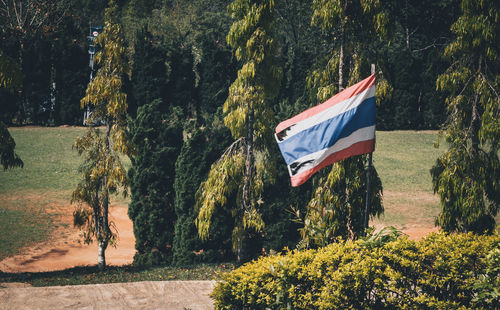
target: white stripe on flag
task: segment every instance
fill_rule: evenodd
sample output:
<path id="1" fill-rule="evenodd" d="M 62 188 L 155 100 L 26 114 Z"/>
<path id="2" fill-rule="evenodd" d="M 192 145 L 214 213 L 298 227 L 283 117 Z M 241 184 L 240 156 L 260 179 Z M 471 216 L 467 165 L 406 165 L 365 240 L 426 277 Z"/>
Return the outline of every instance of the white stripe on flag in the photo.
<path id="1" fill-rule="evenodd" d="M 286 133 L 286 135 L 280 142 L 276 136 L 275 136 L 278 143 L 282 142 L 296 134 L 302 131 L 312 127 L 329 119 L 346 112 L 357 107 L 366 99 L 375 96 L 375 84 L 373 86 L 358 94 L 334 105 L 326 110 L 316 114 L 291 126 L 289 130 Z"/>
<path id="2" fill-rule="evenodd" d="M 375 137 L 375 125 L 373 126 L 365 127 L 357 130 L 347 137 L 338 140 L 335 144 L 328 148 L 306 155 L 297 160 L 293 163 L 303 163 L 309 161 L 311 162 L 305 164 L 296 171 L 293 175 L 290 167 L 291 165 L 288 166 L 290 176 L 292 176 L 311 169 L 318 165 L 329 156 L 334 153 L 341 151 L 348 148 L 354 144 L 360 142 L 369 140 L 373 140 Z"/>

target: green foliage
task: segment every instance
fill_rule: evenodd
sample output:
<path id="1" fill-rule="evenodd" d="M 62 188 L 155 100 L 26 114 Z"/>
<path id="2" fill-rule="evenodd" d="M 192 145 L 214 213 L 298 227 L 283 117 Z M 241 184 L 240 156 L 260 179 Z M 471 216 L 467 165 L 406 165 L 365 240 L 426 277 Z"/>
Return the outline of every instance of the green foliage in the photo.
<path id="1" fill-rule="evenodd" d="M 334 40 L 327 55 L 321 55 L 318 59 L 317 65 L 308 78 L 308 83 L 314 94 L 314 100 L 323 102 L 341 90 L 347 85 L 352 85 L 370 74 L 370 64 L 377 63 L 377 100 L 391 95 L 392 89 L 385 79 L 383 73 L 378 65 L 378 59 L 371 48 L 380 44 L 381 38 L 386 38 L 390 33 L 388 8 L 380 1 L 350 0 L 339 1 L 335 0 L 316 0 L 313 4 L 312 24 L 319 26 L 322 30 L 332 34 L 332 37 L 327 39 Z"/>
<path id="2" fill-rule="evenodd" d="M 204 262 L 227 261 L 233 259 L 232 251 L 231 234 L 233 227 L 229 210 L 219 209 L 214 212 L 208 240 L 200 241 L 194 222 L 197 215 L 195 194 L 199 185 L 206 177 L 210 168 L 209 163 L 213 162 L 230 142 L 230 134 L 226 128 L 198 129 L 193 122 L 184 128 L 188 135 L 176 162 L 175 173 L 175 211 L 177 218 L 175 229 L 173 252 L 174 251 L 173 264 L 178 266 Z"/>
<path id="3" fill-rule="evenodd" d="M 332 32 L 334 36 L 334 43 L 331 47 L 327 57 L 318 61 L 318 68 L 312 72 L 308 78 L 308 84 L 317 101 L 323 102 L 337 92 L 343 90 L 346 84 L 353 84 L 369 73 L 369 65 L 377 60 L 370 52 L 369 45 L 377 43 L 378 37 L 388 36 L 388 16 L 386 8 L 378 1 L 314 1 L 312 23 L 320 26 L 322 30 Z M 301 229 L 302 241 L 301 245 L 306 247 L 323 246 L 334 241 L 338 238 L 350 238 L 355 239 L 364 233 L 364 212 L 366 200 L 366 175 L 365 168 L 368 162 L 368 155 L 352 157 L 334 164 L 328 176 L 319 180 L 313 196 L 307 207 L 307 211 L 304 221 L 304 228 Z M 382 185 L 375 168 L 372 166 L 371 177 L 372 186 L 369 199 L 370 215 L 380 215 L 383 211 L 381 200 L 382 190 Z M 382 97 L 390 95 L 391 89 L 380 73 L 377 83 L 377 101 Z M 370 35 L 376 39 L 369 40 L 363 35 Z"/>
<path id="4" fill-rule="evenodd" d="M 481 275 L 479 280 L 474 286 L 474 288 L 477 292 L 477 296 L 472 300 L 475 302 L 485 308 L 492 306 L 500 306 L 500 248 L 493 248 L 488 254 L 486 258 L 487 264 L 486 272 Z"/>
<path id="5" fill-rule="evenodd" d="M 301 247 L 321 247 L 341 239 L 356 239 L 363 235 L 365 229 L 364 217 L 366 194 L 365 156 L 356 156 L 335 164 L 326 178 L 318 180 L 320 183 L 307 207 L 307 213 L 304 220 L 304 227 L 300 229 L 302 238 Z M 378 216 L 383 212 L 382 199 L 382 184 L 375 169 L 372 170 L 371 179 L 370 216 Z"/>
<path id="6" fill-rule="evenodd" d="M 48 89 L 55 100 L 50 107 L 51 113 L 48 117 L 47 123 L 58 125 L 64 124 L 71 125 L 82 125 L 83 113 L 80 107 L 80 100 L 84 95 L 89 79 L 89 61 L 88 46 L 81 43 L 86 37 L 88 30 L 86 26 L 82 30 L 77 22 L 76 18 L 65 18 L 61 23 L 53 37 L 52 45 L 49 49 L 50 54 L 48 59 L 53 62 L 52 67 L 53 74 L 52 78 L 55 83 L 55 90 L 51 87 Z M 38 79 L 36 82 L 41 83 Z M 85 25 L 88 26 L 88 21 Z"/>
<path id="7" fill-rule="evenodd" d="M 138 114 L 131 126 L 130 131 L 131 140 L 137 149 L 137 154 L 132 157 L 132 166 L 129 172 L 131 183 L 131 200 L 128 213 L 133 222 L 137 251 L 134 257 L 134 263 L 140 265 L 157 265 L 172 262 L 172 250 L 174 235 L 174 226 L 176 222 L 176 215 L 174 211 L 174 201 L 175 195 L 174 191 L 175 163 L 182 144 L 182 128 L 181 121 L 182 113 L 177 109 L 173 109 L 168 113 L 162 112 L 160 99 L 156 99 L 152 103 L 139 107 Z"/>
<path id="8" fill-rule="evenodd" d="M 136 34 L 136 41 L 134 47 L 135 52 L 133 58 L 131 88 L 131 99 L 137 107 L 153 102 L 156 99 L 164 99 L 165 95 L 163 90 L 168 80 L 168 73 L 165 61 L 165 52 L 160 43 L 156 41 L 150 32 L 144 28 Z"/>
<path id="9" fill-rule="evenodd" d="M 470 234 L 447 235 L 443 234 L 433 234 L 418 242 L 412 241 L 405 237 L 376 244 L 368 244 L 363 240 L 335 243 L 317 250 L 297 251 L 262 258 L 237 269 L 223 276 L 223 281 L 218 283 L 212 294 L 215 300 L 215 309 L 372 309 L 472 309 L 485 308 L 492 309 L 498 306 L 498 300 L 474 299 L 479 295 L 494 288 L 494 283 L 487 288 L 479 288 L 476 284 L 478 280 L 483 278 L 493 266 L 490 252 L 499 247 L 500 239 L 498 235 L 488 236 L 477 236 Z"/>
<path id="10" fill-rule="evenodd" d="M 84 154 L 85 158 L 79 170 L 83 177 L 72 195 L 72 202 L 78 202 L 78 207 L 74 213 L 75 225 L 83 225 L 85 242 L 90 242 L 95 238 L 98 242 L 98 264 L 102 271 L 106 266 L 104 253 L 109 242 L 113 245 L 116 238 L 116 233 L 112 231 L 108 218 L 110 193 L 122 192 L 125 197 L 128 192 L 129 179 L 120 159 L 121 154 L 130 155 L 134 152 L 126 131 L 126 118 L 127 108 L 126 95 L 122 90 L 122 77 L 127 69 L 126 52 L 121 27 L 115 23 L 116 6 L 113 0 L 109 3 L 110 7 L 106 9 L 106 22 L 103 31 L 95 41 L 101 48 L 95 57 L 96 62 L 100 67 L 94 79 L 88 85 L 85 96 L 81 101 L 82 107 L 89 104 L 92 108 L 92 113 L 88 120 L 90 124 L 104 121 L 106 125 L 105 135 L 101 134 L 100 130 L 90 127 L 85 135 L 75 140 L 74 147 L 80 155 Z"/>
<path id="11" fill-rule="evenodd" d="M 441 1 L 423 0 L 421 1 L 392 1 L 390 10 L 392 34 L 389 44 L 385 44 L 378 49 L 379 64 L 387 80 L 394 90 L 391 97 L 382 99 L 377 113 L 377 127 L 384 130 L 393 129 L 437 129 L 444 122 L 446 117 L 445 113 L 444 94 L 435 91 L 435 80 L 449 65 L 449 61 L 443 58 L 444 47 L 453 37 L 449 28 L 458 15 L 459 0 L 447 0 Z"/>
<path id="12" fill-rule="evenodd" d="M 84 228 L 84 242 L 91 243 L 94 238 L 100 242 L 115 241 L 116 235 L 108 226 L 107 219 L 108 213 L 109 194 L 122 192 L 125 196 L 127 192 L 128 180 L 125 169 L 123 166 L 118 152 L 115 152 L 107 147 L 107 137 L 99 129 L 89 128 L 84 136 L 77 138 L 74 144 L 74 148 L 78 151 L 79 155 L 84 155 L 84 161 L 77 171 L 82 174 L 82 179 L 78 184 L 72 195 L 72 203 L 77 202 L 79 206 L 75 209 L 74 216 L 74 225 Z"/>
<path id="13" fill-rule="evenodd" d="M 6 88 L 10 90 L 17 89 L 21 86 L 22 80 L 22 74 L 18 67 L 17 67 L 1 49 L 0 52 L 0 88 Z"/>
<path id="14" fill-rule="evenodd" d="M 500 208 L 500 163 L 498 155 L 500 132 L 499 102 L 500 98 L 500 68 L 498 64 L 500 59 L 500 28 L 499 24 L 500 6 L 497 1 L 484 1 L 480 2 L 463 0 L 461 6 L 463 13 L 452 26 L 451 30 L 458 37 L 446 47 L 445 54 L 452 60 L 452 64 L 444 74 L 440 75 L 437 81 L 437 88 L 448 95 L 446 101 L 448 112 L 448 119 L 444 126 L 442 133 L 450 148 L 437 161 L 431 172 L 433 179 L 434 191 L 439 194 L 443 208 L 436 222 L 440 226 L 446 231 L 473 231 L 477 233 L 491 233 L 495 226 L 495 218 Z"/>
<path id="15" fill-rule="evenodd" d="M 0 121 L 0 164 L 3 166 L 4 170 L 14 167 L 23 167 L 24 164 L 20 157 L 14 152 L 15 146 L 15 142 L 4 123 Z"/>
<path id="16" fill-rule="evenodd" d="M 204 239 L 208 238 L 212 215 L 216 207 L 228 205 L 228 199 L 236 192 L 237 202 L 231 206 L 235 223 L 233 233 L 233 247 L 239 254 L 246 230 L 252 228 L 258 232 L 265 226 L 256 205 L 263 203 L 261 197 L 265 179 L 270 177 L 270 159 L 267 145 L 271 142 L 273 114 L 268 101 L 277 94 L 282 70 L 273 62 L 276 51 L 276 44 L 273 32 L 275 20 L 275 1 L 249 1 L 235 0 L 229 6 L 232 17 L 236 19 L 231 28 L 227 37 L 228 44 L 235 49 L 236 58 L 244 63 L 238 72 L 238 76 L 229 89 L 229 94 L 224 106 L 224 123 L 229 129 L 235 141 L 225 152 L 217 162 L 212 165 L 207 180 L 200 185 L 197 201 L 199 212 L 196 222 L 200 236 Z"/>

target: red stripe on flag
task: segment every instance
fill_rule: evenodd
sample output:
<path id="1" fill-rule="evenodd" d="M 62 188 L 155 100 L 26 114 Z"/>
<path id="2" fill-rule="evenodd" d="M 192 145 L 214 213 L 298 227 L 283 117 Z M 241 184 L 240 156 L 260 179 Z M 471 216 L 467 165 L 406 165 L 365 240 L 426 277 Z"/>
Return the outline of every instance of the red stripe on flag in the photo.
<path id="1" fill-rule="evenodd" d="M 375 75 L 372 75 L 367 78 L 350 87 L 339 93 L 338 93 L 323 103 L 313 107 L 291 118 L 280 123 L 276 128 L 276 133 L 278 133 L 292 125 L 310 117 L 323 111 L 349 98 L 362 92 L 375 84 Z"/>
<path id="2" fill-rule="evenodd" d="M 291 177 L 291 186 L 296 187 L 301 185 L 307 181 L 311 176 L 321 169 L 333 163 L 347 158 L 351 156 L 364 154 L 369 153 L 374 151 L 375 147 L 375 139 L 371 139 L 373 140 L 369 140 L 356 143 L 351 146 L 350 147 L 330 155 L 317 166 L 311 169 Z"/>

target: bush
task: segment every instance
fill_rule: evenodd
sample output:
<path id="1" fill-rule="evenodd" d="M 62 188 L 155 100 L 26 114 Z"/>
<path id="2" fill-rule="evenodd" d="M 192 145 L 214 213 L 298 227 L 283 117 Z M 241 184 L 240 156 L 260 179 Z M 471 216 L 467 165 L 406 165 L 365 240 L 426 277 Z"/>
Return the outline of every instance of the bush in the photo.
<path id="1" fill-rule="evenodd" d="M 317 250 L 295 251 L 279 255 L 264 257 L 243 266 L 223 276 L 223 281 L 218 284 L 212 294 L 215 300 L 216 309 L 416 309 L 499 308 L 498 295 L 492 294 L 498 287 L 498 271 L 499 261 L 493 258 L 499 246 L 500 238 L 498 234 L 491 236 L 479 236 L 471 234 L 458 234 L 448 235 L 440 233 L 431 235 L 419 242 L 410 240 L 406 237 L 374 246 L 362 240 L 333 244 Z M 481 298 L 485 294 L 488 298 Z"/>

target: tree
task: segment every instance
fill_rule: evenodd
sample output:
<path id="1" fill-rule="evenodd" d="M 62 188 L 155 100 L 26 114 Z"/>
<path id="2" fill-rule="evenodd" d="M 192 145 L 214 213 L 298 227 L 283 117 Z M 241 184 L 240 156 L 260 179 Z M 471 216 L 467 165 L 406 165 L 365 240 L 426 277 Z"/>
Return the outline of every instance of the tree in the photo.
<path id="1" fill-rule="evenodd" d="M 0 163 L 5 170 L 9 168 L 18 166 L 23 168 L 23 163 L 19 156 L 15 152 L 15 142 L 4 123 L 0 121 Z M 22 79 L 22 74 L 16 65 L 0 50 L 0 89 L 5 88 L 11 91 L 20 87 Z"/>
<path id="2" fill-rule="evenodd" d="M 206 262 L 226 261 L 234 259 L 232 251 L 231 233 L 234 227 L 230 210 L 221 208 L 217 209 L 212 216 L 212 223 L 208 238 L 203 241 L 199 238 L 195 224 L 197 213 L 195 208 L 196 200 L 196 191 L 201 183 L 207 176 L 211 165 L 220 155 L 231 141 L 229 130 L 222 125 L 200 128 L 196 121 L 192 121 L 185 126 L 186 140 L 176 161 L 175 174 L 175 211 L 177 218 L 175 225 L 175 231 L 173 253 L 173 265 L 190 265 L 195 263 Z"/>
<path id="3" fill-rule="evenodd" d="M 126 132 L 126 115 L 127 107 L 126 94 L 122 92 L 122 75 L 127 71 L 126 49 L 121 28 L 115 21 L 116 7 L 114 1 L 110 0 L 109 5 L 105 13 L 106 22 L 102 33 L 96 40 L 101 49 L 96 55 L 95 60 L 100 67 L 93 81 L 89 83 L 85 96 L 81 101 L 82 108 L 89 104 L 92 108 L 92 114 L 88 121 L 92 123 L 104 122 L 106 127 L 103 135 L 99 129 L 90 127 L 85 135 L 75 140 L 74 147 L 80 155 L 85 154 L 85 160 L 78 170 L 84 175 L 72 195 L 72 202 L 78 202 L 79 206 L 74 213 L 74 221 L 76 225 L 84 228 L 85 242 L 90 243 L 95 238 L 98 243 L 98 264 L 100 271 L 106 267 L 105 252 L 108 244 L 116 242 L 116 231 L 113 231 L 108 218 L 110 199 L 110 194 L 121 192 L 126 196 L 129 182 L 126 171 L 121 162 L 120 154 L 132 155 L 133 149 Z"/>
<path id="4" fill-rule="evenodd" d="M 391 32 L 390 43 L 378 47 L 377 52 L 380 56 L 378 64 L 382 69 L 387 80 L 394 89 L 392 96 L 381 101 L 378 109 L 377 118 L 378 128 L 383 130 L 402 129 L 437 129 L 445 121 L 446 115 L 444 100 L 444 94 L 435 91 L 435 80 L 449 65 L 448 59 L 441 57 L 445 47 L 453 38 L 450 27 L 457 17 L 459 4 L 459 0 L 442 0 L 438 1 L 428 0 L 415 1 L 406 0 L 402 1 L 389 1 L 390 5 L 389 11 Z"/>
<path id="5" fill-rule="evenodd" d="M 500 164 L 498 155 L 500 135 L 500 68 L 499 64 L 500 58 L 500 3 L 496 1 L 482 1 L 462 0 L 461 5 L 462 14 L 451 27 L 452 32 L 456 35 L 456 39 L 445 48 L 445 55 L 451 59 L 452 63 L 448 70 L 437 78 L 437 89 L 448 93 L 447 101 L 448 118 L 441 133 L 449 146 L 448 150 L 439 158 L 431 170 L 434 190 L 441 198 L 442 210 L 435 223 L 447 232 L 460 231 L 472 231 L 478 233 L 491 233 L 495 227 L 495 219 L 500 207 Z"/>
<path id="6" fill-rule="evenodd" d="M 0 164 L 3 166 L 4 170 L 14 167 L 23 167 L 23 162 L 19 156 L 14 152 L 15 146 L 15 142 L 4 123 L 0 121 Z"/>
<path id="7" fill-rule="evenodd" d="M 281 69 L 275 65 L 276 42 L 273 36 L 275 1 L 263 0 L 246 1 L 236 0 L 229 5 L 229 9 L 236 21 L 232 25 L 227 38 L 228 44 L 234 48 L 237 59 L 244 63 L 229 90 L 229 95 L 224 105 L 224 123 L 230 130 L 235 140 L 216 163 L 212 165 L 207 180 L 200 185 L 198 196 L 199 213 L 196 222 L 200 236 L 204 239 L 208 237 L 212 216 L 217 206 L 232 207 L 235 220 L 233 235 L 233 247 L 237 254 L 238 262 L 242 257 L 241 251 L 246 229 L 259 231 L 265 226 L 256 205 L 262 203 L 261 196 L 265 179 L 270 177 L 270 158 L 267 146 L 272 137 L 270 120 L 273 120 L 269 102 L 277 93 L 281 76 Z M 238 197 L 234 205 L 228 199 L 236 192 Z"/>
<path id="8" fill-rule="evenodd" d="M 338 1 L 334 0 L 315 0 L 313 4 L 313 15 L 312 22 L 332 34 L 334 42 L 329 55 L 311 75 L 309 81 L 310 86 L 316 89 L 317 98 L 321 103 L 338 91 L 342 91 L 345 84 L 352 84 L 359 80 L 361 76 L 369 74 L 369 63 L 377 59 L 370 52 L 369 45 L 376 43 L 369 40 L 378 33 L 385 35 L 384 30 L 388 22 L 386 13 L 378 2 L 351 0 Z M 303 241 L 303 245 L 311 247 L 324 245 L 334 241 L 339 237 L 356 239 L 363 234 L 365 229 L 364 218 L 364 212 L 366 200 L 366 172 L 365 167 L 368 162 L 368 155 L 362 155 L 348 158 L 334 164 L 330 172 L 326 177 L 320 178 L 312 198 L 307 207 L 304 223 L 304 227 L 301 231 Z M 370 207 L 370 215 L 375 216 L 384 212 L 381 201 L 382 187 L 381 182 L 374 167 L 372 167 L 371 180 L 372 186 L 369 199 Z M 387 83 L 380 78 L 377 94 L 379 97 L 381 90 L 387 89 Z"/>
<path id="9" fill-rule="evenodd" d="M 130 129 L 131 139 L 137 149 L 137 154 L 131 158 L 132 166 L 129 172 L 131 183 L 131 202 L 129 206 L 129 216 L 133 222 L 137 253 L 134 257 L 134 263 L 141 265 L 158 265 L 172 262 L 172 256 L 174 232 L 174 226 L 177 218 L 174 209 L 175 191 L 174 193 L 175 163 L 183 142 L 182 135 L 181 110 L 173 107 L 167 114 L 161 110 L 161 99 L 156 99 L 151 103 L 139 107 L 138 113 Z"/>
<path id="10" fill-rule="evenodd" d="M 53 1 L 27 0 L 23 1 L 14 0 L 10 1 L 0 1 L 0 29 L 4 31 L 8 32 L 9 39 L 15 41 L 16 45 L 15 49 L 17 53 L 17 61 L 21 69 L 25 73 L 29 73 L 24 80 L 23 91 L 20 95 L 20 104 L 18 108 L 18 114 L 21 122 L 28 120 L 37 123 L 40 115 L 47 111 L 47 107 L 42 107 L 43 104 L 50 102 L 51 82 L 50 58 L 46 55 L 50 53 L 50 42 L 42 38 L 53 32 L 64 16 L 69 5 L 68 1 Z"/>

